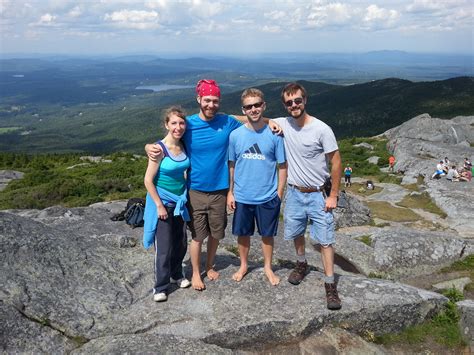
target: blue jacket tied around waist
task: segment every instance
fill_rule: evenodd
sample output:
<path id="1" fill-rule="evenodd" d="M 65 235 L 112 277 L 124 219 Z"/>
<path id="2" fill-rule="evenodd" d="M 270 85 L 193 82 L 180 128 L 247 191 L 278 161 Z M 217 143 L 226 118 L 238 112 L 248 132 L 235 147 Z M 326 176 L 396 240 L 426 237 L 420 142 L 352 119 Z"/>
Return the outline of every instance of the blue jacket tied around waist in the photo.
<path id="1" fill-rule="evenodd" d="M 157 210 L 157 206 L 151 196 L 147 192 L 144 216 L 144 225 L 143 244 L 146 249 L 150 248 L 154 243 L 156 228 L 159 221 Z M 178 216 L 181 215 L 184 221 L 188 222 L 190 219 L 189 213 L 186 207 L 187 199 L 187 190 L 185 189 L 184 193 L 179 196 L 157 186 L 158 193 L 164 205 L 171 203 L 176 203 L 176 206 L 174 210 L 174 216 Z"/>

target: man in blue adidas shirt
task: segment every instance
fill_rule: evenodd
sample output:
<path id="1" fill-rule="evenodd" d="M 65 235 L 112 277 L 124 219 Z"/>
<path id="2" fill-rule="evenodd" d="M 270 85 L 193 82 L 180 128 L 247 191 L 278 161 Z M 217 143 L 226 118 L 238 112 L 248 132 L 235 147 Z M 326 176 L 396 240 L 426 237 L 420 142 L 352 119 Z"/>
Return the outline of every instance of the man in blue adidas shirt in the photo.
<path id="1" fill-rule="evenodd" d="M 191 168 L 188 173 L 189 207 L 191 215 L 190 227 L 192 236 L 190 251 L 191 262 L 193 271 L 192 278 L 192 287 L 196 290 L 205 290 L 205 285 L 200 274 L 200 258 L 203 241 L 209 236 L 207 243 L 206 273 L 209 280 L 215 280 L 220 276 L 214 268 L 214 260 L 219 242 L 225 235 L 225 228 L 227 223 L 226 200 L 229 183 L 229 179 L 227 162 L 228 158 L 228 142 L 230 133 L 241 125 L 237 119 L 246 121 L 246 116 L 234 116 L 218 113 L 220 102 L 220 89 L 214 80 L 200 80 L 196 87 L 197 99 L 200 109 L 199 113 L 187 117 L 187 127 L 183 139 L 191 164 Z M 158 144 L 146 144 L 145 149 L 150 158 L 154 159 L 162 153 Z"/>
<path id="2" fill-rule="evenodd" d="M 227 197 L 227 207 L 234 212 L 232 233 L 238 236 L 238 244 L 241 263 L 239 270 L 233 275 L 233 279 L 239 283 L 248 271 L 248 258 L 250 246 L 250 238 L 254 233 L 256 222 L 258 231 L 262 238 L 262 248 L 264 259 L 264 271 L 270 283 L 275 286 L 280 282 L 280 278 L 273 273 L 272 266 L 273 247 L 278 225 L 281 201 L 286 180 L 287 171 L 285 157 L 283 138 L 273 134 L 263 119 L 263 113 L 265 109 L 264 94 L 259 90 L 251 87 L 243 92 L 241 98 L 243 113 L 248 117 L 248 122 L 231 133 L 229 140 L 229 165 L 230 185 Z"/>

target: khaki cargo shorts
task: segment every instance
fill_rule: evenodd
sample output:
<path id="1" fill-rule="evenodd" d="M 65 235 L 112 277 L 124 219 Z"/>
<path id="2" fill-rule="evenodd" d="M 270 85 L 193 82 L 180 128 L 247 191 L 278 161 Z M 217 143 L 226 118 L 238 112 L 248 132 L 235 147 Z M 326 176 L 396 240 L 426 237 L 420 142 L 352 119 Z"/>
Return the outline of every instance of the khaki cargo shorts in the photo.
<path id="1" fill-rule="evenodd" d="M 209 192 L 205 192 L 194 190 L 189 190 L 189 198 L 188 203 L 191 220 L 188 225 L 191 231 L 192 239 L 201 242 L 210 236 L 218 240 L 223 239 L 225 235 L 225 230 L 227 223 L 226 201 L 227 195 L 227 190 L 221 190 Z"/>

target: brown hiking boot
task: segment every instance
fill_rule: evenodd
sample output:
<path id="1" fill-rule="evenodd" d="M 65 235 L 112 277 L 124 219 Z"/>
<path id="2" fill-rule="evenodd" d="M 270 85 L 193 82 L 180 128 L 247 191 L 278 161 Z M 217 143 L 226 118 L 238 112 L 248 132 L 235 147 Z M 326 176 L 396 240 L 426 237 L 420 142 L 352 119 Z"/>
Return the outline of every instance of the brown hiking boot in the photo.
<path id="1" fill-rule="evenodd" d="M 288 278 L 288 280 L 291 284 L 296 285 L 300 284 L 300 283 L 308 273 L 309 272 L 309 268 L 307 262 L 308 261 L 302 262 L 297 261 L 296 263 L 296 267 L 293 269 Z"/>
<path id="2" fill-rule="evenodd" d="M 326 296 L 327 300 L 327 308 L 331 310 L 339 310 L 341 307 L 341 301 L 338 295 L 337 287 L 337 283 L 325 283 Z"/>

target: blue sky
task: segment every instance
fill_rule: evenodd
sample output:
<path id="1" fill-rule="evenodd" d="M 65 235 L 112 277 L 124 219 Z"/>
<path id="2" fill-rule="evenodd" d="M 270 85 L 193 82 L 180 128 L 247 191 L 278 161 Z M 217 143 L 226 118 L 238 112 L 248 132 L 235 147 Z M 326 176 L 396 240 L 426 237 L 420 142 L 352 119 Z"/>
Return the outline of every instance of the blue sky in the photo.
<path id="1" fill-rule="evenodd" d="M 21 52 L 78 54 L 173 53 L 188 55 L 208 53 L 213 54 L 256 54 L 276 52 L 362 52 L 376 50 L 400 50 L 416 52 L 458 53 L 473 54 L 474 2 L 470 0 L 455 0 L 433 1 L 425 0 L 367 1 L 361 0 L 343 1 L 305 0 L 301 1 L 237 0 L 220 1 L 192 0 L 171 1 L 167 0 L 130 1 L 120 0 L 28 0 L 0 0 L 0 49 L 2 53 L 16 53 Z"/>

